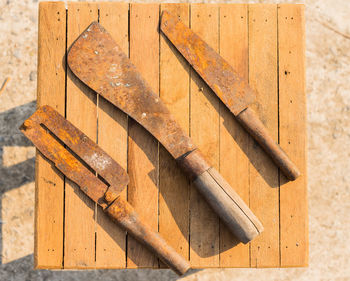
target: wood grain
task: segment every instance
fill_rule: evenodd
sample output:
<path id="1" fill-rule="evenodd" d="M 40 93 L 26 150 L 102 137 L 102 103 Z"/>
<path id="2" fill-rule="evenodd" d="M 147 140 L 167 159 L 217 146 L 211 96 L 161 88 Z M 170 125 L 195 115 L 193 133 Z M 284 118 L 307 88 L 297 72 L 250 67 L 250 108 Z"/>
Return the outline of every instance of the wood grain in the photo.
<path id="1" fill-rule="evenodd" d="M 66 10 L 63 2 L 42 2 L 39 9 L 38 105 L 49 104 L 62 114 L 67 110 L 67 118 L 96 141 L 97 131 L 96 120 L 98 115 L 98 143 L 124 167 L 128 167 L 131 183 L 128 194 L 129 202 L 134 205 L 141 218 L 156 230 L 183 256 L 191 259 L 192 266 L 200 268 L 215 267 L 273 267 L 306 266 L 308 262 L 308 236 L 306 178 L 305 94 L 304 43 L 304 7 L 300 5 L 246 5 L 224 4 L 218 5 L 188 4 L 131 4 L 130 30 L 128 34 L 128 3 L 69 3 L 66 35 Z M 64 56 L 67 48 L 77 37 L 97 16 L 98 6 L 100 10 L 100 21 L 127 54 L 129 49 L 128 35 L 130 39 L 130 57 L 140 72 L 167 105 L 183 129 L 189 133 L 211 163 L 242 197 L 265 226 L 265 231 L 249 246 L 235 245 L 235 240 L 211 210 L 206 202 L 188 182 L 164 148 L 158 148 L 157 141 L 141 127 L 99 96 L 96 110 L 96 96 L 68 73 L 67 80 L 67 106 L 65 109 L 65 73 Z M 64 207 L 64 177 L 38 154 L 36 168 L 35 268 L 62 268 L 87 268 L 158 267 L 158 259 L 123 232 L 98 211 L 95 224 L 94 204 L 74 185 L 67 182 Z M 301 170 L 302 176 L 294 182 L 287 182 L 269 158 L 238 124 L 235 119 L 168 42 L 158 31 L 159 12 L 165 8 L 181 14 L 181 19 L 196 31 L 243 75 L 258 92 L 257 102 L 253 108 L 270 132 Z"/>
<path id="2" fill-rule="evenodd" d="M 35 268 L 61 268 L 63 260 L 63 223 L 64 219 L 63 215 L 64 203 L 64 176 L 43 158 L 41 154 L 37 151 L 36 164 L 35 222 L 34 264 Z M 47 104 L 53 107 L 60 113 L 64 115 L 65 111 L 65 68 L 64 59 L 66 51 L 66 10 L 63 2 L 44 2 L 39 4 L 39 21 L 38 58 L 37 103 L 38 106 Z"/>
<path id="3" fill-rule="evenodd" d="M 166 264 L 177 273 L 181 275 L 185 273 L 189 268 L 190 266 L 189 262 L 176 252 L 160 235 L 141 219 L 139 217 L 132 206 L 125 200 L 120 197 L 116 199 L 108 202 L 112 204 L 107 208 L 106 212 L 114 221 L 127 230 L 128 234 L 138 241 L 144 246 L 154 253 Z"/>
<path id="4" fill-rule="evenodd" d="M 100 96 L 98 96 L 98 144 L 103 149 L 127 171 L 127 115 L 115 107 Z M 125 268 L 126 264 L 126 256 L 125 252 L 126 242 L 126 232 L 118 226 L 111 220 L 106 215 L 101 208 L 98 207 L 96 221 L 96 267 L 101 268 Z M 116 42 L 127 55 L 129 50 L 128 37 L 128 16 L 129 4 L 125 3 L 100 2 L 99 5 L 99 22 L 111 35 Z M 120 197 L 126 200 L 127 189 L 125 188 Z"/>
<path id="5" fill-rule="evenodd" d="M 158 143 L 146 130 L 133 120 L 129 118 L 128 159 L 128 171 L 130 179 L 130 183 L 128 187 L 128 201 L 153 230 L 158 230 L 158 194 L 159 166 Z M 158 30 L 159 14 L 159 4 L 130 4 L 130 59 L 144 78 L 152 88 L 155 93 L 159 93 L 159 34 Z M 158 267 L 158 259 L 151 253 L 134 239 L 128 235 L 127 268 L 144 267 Z"/>
<path id="6" fill-rule="evenodd" d="M 288 5 L 284 4 L 278 6 L 278 27 L 279 49 L 279 103 L 280 111 L 279 115 L 280 135 L 280 144 L 285 151 L 292 157 L 302 174 L 295 182 L 287 182 L 285 177 L 281 175 L 280 203 L 281 263 L 281 267 L 296 266 L 308 266 L 308 225 L 307 202 L 306 154 L 306 106 L 305 83 L 305 30 L 304 5 Z"/>
<path id="7" fill-rule="evenodd" d="M 249 141 L 249 136 L 242 128 L 235 119 L 233 115 L 225 105 L 221 103 L 220 106 L 220 173 L 235 190 L 244 202 L 249 203 L 249 160 L 246 154 L 248 149 Z M 220 9 L 220 47 L 220 55 L 242 76 L 248 81 L 248 7 L 246 4 L 236 5 L 221 4 Z M 249 245 L 245 245 L 239 242 L 221 222 L 220 225 L 220 267 L 249 267 L 250 262 L 249 249 Z"/>
<path id="8" fill-rule="evenodd" d="M 95 203 L 83 193 L 77 185 L 66 179 L 65 196 L 65 231 L 64 268 L 95 268 Z M 69 121 L 87 135 L 87 136 L 96 142 L 97 128 L 96 94 L 84 85 L 69 70 L 67 81 L 67 97 L 66 116 Z M 69 2 L 68 7 L 68 15 L 67 44 L 68 48 L 76 39 L 88 26 L 91 22 L 98 19 L 98 8 L 96 3 Z"/>
<path id="9" fill-rule="evenodd" d="M 249 5 L 249 83 L 251 87 L 257 91 L 257 102 L 252 108 L 269 131 L 274 139 L 278 141 L 278 100 L 277 77 L 277 5 L 267 4 L 258 4 L 254 5 Z M 279 265 L 279 186 L 278 169 L 269 157 L 251 137 L 251 145 L 249 146 L 250 172 L 250 206 L 252 211 L 260 220 L 265 228 L 264 232 L 251 243 L 251 267 L 273 267 Z"/>
<path id="10" fill-rule="evenodd" d="M 159 198 L 159 232 L 174 249 L 185 258 L 189 260 L 189 181 L 177 165 L 175 161 L 162 145 L 159 150 L 159 187 L 160 191 Z M 160 41 L 160 97 L 167 106 L 183 130 L 188 134 L 189 132 L 189 75 L 190 67 L 184 59 L 176 50 L 163 34 L 161 34 Z M 166 10 L 175 14 L 186 24 L 189 25 L 189 4 L 161 4 L 161 11 Z"/>
<path id="11" fill-rule="evenodd" d="M 191 106 L 190 111 L 190 136 L 214 168 L 219 169 L 219 100 L 197 74 L 191 69 L 191 74 L 190 89 L 191 93 L 190 102 Z M 190 194 L 190 260 L 192 267 L 219 267 L 219 219 L 195 188 L 191 185 Z M 219 48 L 219 9 L 217 5 L 191 4 L 191 29 L 196 32 L 216 50 Z"/>

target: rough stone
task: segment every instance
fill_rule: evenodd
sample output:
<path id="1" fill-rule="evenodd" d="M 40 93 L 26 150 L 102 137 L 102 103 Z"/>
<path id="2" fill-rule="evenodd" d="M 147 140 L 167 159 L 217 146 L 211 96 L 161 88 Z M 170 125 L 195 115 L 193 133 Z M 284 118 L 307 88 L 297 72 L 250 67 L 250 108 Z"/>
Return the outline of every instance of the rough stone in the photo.
<path id="1" fill-rule="evenodd" d="M 36 77 L 36 71 L 31 71 L 29 75 L 29 80 L 31 81 L 35 81 Z"/>

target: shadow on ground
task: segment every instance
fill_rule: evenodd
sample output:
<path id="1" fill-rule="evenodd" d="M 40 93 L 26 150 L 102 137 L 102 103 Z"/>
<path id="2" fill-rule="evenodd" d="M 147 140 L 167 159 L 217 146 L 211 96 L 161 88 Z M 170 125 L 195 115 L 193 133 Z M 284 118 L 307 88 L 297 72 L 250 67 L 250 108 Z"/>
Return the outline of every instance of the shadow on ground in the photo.
<path id="1" fill-rule="evenodd" d="M 155 280 L 175 280 L 182 279 L 169 269 L 161 269 L 157 270 L 149 269 L 102 270 L 63 271 L 41 270 L 34 270 L 34 258 L 32 254 L 7 262 L 0 255 L 0 280 L 24 280 L 28 281 L 37 280 L 97 280 Z M 34 145 L 18 130 L 19 126 L 36 110 L 36 100 L 25 104 L 0 113 L 0 124 L 5 125 L 0 127 L 0 194 L 1 200 L 6 192 L 19 188 L 29 183 L 34 182 L 35 167 L 35 158 L 30 158 L 14 165 L 8 166 L 4 165 L 3 157 L 4 147 L 10 146 L 29 147 Z M 0 223 L 1 228 L 0 237 L 0 251 L 3 252 L 3 228 L 2 223 L 4 223 L 0 213 Z M 191 270 L 185 275 L 187 276 L 200 270 Z M 0 201 L 0 210 L 2 210 L 2 200 Z"/>
<path id="2" fill-rule="evenodd" d="M 176 280 L 181 279 L 169 269 L 161 269 L 157 270 L 149 269 L 137 269 L 115 270 L 94 270 L 72 271 L 62 271 L 40 270 L 33 270 L 33 255 L 29 255 L 9 263 L 0 266 L 0 280 L 11 280 L 42 281 L 51 280 L 49 281 L 67 280 L 71 281 L 80 280 L 95 280 L 112 281 L 127 280 L 131 281 L 135 280 L 151 280 L 155 281 L 162 280 Z M 190 273 L 191 275 L 199 270 L 191 270 Z"/>
<path id="3" fill-rule="evenodd" d="M 6 208 L 3 201 L 6 195 L 6 193 L 24 186 L 30 183 L 34 182 L 34 174 L 35 158 L 32 157 L 21 162 L 8 166 L 4 162 L 4 147 L 32 147 L 31 143 L 18 129 L 22 122 L 26 119 L 35 111 L 36 101 L 33 101 L 0 113 L 0 136 L 0 209 L 1 211 L 0 216 L 1 228 L 0 237 L 0 249 L 1 253 L 0 260 L 0 264 L 9 259 L 13 258 L 13 254 L 16 257 L 30 253 L 30 248 L 27 253 L 25 248 L 23 252 L 19 251 L 9 253 L 8 249 L 4 248 L 4 228 L 6 228 L 8 241 L 5 243 L 12 243 L 20 237 L 28 234 L 26 233 L 18 233 L 19 230 L 21 232 L 23 224 L 17 213 L 13 214 L 13 209 L 11 207 L 8 211 L 10 215 L 9 217 L 3 218 L 4 212 L 3 208 Z M 16 200 L 16 198 L 6 198 L 5 200 L 10 201 Z M 23 202 L 18 202 L 18 206 L 22 206 L 24 208 Z M 27 209 L 21 209 L 18 213 L 25 211 Z M 0 278 L 0 280 L 14 280 L 12 279 L 8 279 Z M 18 198 L 24 200 L 28 201 L 28 198 Z M 10 197 L 13 195 L 10 195 L 6 197 Z"/>

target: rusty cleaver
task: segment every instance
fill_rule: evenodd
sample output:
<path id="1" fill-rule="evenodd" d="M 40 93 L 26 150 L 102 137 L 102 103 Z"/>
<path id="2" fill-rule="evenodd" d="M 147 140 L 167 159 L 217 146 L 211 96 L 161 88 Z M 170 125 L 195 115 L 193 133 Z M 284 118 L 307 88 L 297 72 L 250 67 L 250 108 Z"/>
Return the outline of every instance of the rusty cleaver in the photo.
<path id="1" fill-rule="evenodd" d="M 68 55 L 68 64 L 73 73 L 88 86 L 131 117 L 139 123 L 153 135 L 168 151 L 177 161 L 178 165 L 183 169 L 213 209 L 228 227 L 242 242 L 247 243 L 259 234 L 264 229 L 259 221 L 244 202 L 222 177 L 206 160 L 191 140 L 182 130 L 170 113 L 168 109 L 141 76 L 135 67 L 112 38 L 110 34 L 97 22 L 93 22 L 79 37 L 70 48 Z"/>
<path id="2" fill-rule="evenodd" d="M 165 11 L 162 14 L 160 28 L 165 35 L 213 91 L 235 116 L 240 123 L 270 156 L 275 163 L 281 170 L 289 180 L 295 180 L 300 174 L 299 170 L 277 143 L 273 139 L 263 124 L 259 119 L 255 113 L 249 106 L 255 99 L 255 93 L 245 80 L 212 48 L 194 32 L 179 20 L 177 16 Z"/>
<path id="3" fill-rule="evenodd" d="M 114 221 L 147 247 L 158 255 L 161 260 L 179 274 L 184 274 L 190 267 L 189 262 L 182 257 L 160 237 L 158 233 L 154 231 L 140 219 L 134 209 L 127 201 L 120 197 L 120 193 L 124 190 L 129 181 L 126 171 L 95 143 L 52 108 L 46 105 L 39 107 L 35 113 L 24 122 L 20 129 L 33 143 L 37 148 L 48 160 L 52 161 L 55 167 L 71 180 L 77 184 L 83 192 L 99 205 Z"/>

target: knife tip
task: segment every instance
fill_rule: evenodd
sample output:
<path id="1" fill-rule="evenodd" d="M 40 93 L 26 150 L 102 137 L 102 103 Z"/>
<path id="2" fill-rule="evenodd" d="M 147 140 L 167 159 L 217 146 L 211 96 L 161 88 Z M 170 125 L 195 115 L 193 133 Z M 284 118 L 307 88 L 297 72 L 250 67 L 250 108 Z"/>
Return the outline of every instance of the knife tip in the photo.
<path id="1" fill-rule="evenodd" d="M 164 10 L 163 12 L 162 10 L 160 22 L 160 27 L 161 29 L 165 28 L 168 24 L 168 20 L 171 18 L 171 14 L 166 10 Z"/>

